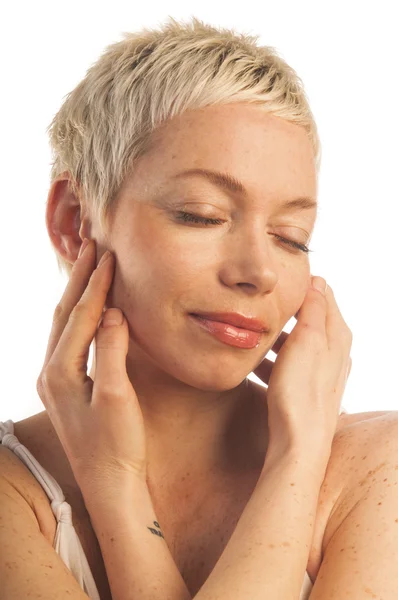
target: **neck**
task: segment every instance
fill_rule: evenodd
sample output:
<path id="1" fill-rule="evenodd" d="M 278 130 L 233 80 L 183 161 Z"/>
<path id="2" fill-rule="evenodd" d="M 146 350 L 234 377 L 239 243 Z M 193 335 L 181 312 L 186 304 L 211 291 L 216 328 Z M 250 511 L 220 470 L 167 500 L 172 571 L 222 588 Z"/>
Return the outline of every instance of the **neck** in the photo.
<path id="1" fill-rule="evenodd" d="M 160 480 L 173 477 L 180 478 L 188 472 L 195 477 L 206 476 L 232 475 L 253 468 L 261 468 L 265 459 L 267 431 L 267 415 L 264 389 L 246 378 L 237 386 L 229 390 L 206 390 L 195 388 L 175 379 L 147 362 L 138 365 L 136 356 L 133 361 L 127 355 L 126 370 L 139 402 L 144 420 L 147 445 L 148 477 L 153 480 Z M 89 377 L 95 379 L 95 355 Z"/>

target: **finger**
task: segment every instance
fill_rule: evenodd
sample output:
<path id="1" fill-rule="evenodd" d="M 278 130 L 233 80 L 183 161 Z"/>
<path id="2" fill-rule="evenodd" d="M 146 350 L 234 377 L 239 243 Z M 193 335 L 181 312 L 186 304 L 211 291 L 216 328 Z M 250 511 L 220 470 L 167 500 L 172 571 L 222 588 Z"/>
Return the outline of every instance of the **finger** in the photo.
<path id="1" fill-rule="evenodd" d="M 329 285 L 326 292 L 327 307 L 326 330 L 330 348 L 341 348 L 342 340 L 347 348 L 351 349 L 352 333 L 344 319 L 335 298 L 333 290 Z"/>
<path id="2" fill-rule="evenodd" d="M 269 378 L 271 374 L 272 369 L 274 365 L 273 361 L 264 357 L 262 361 L 253 371 L 255 375 L 268 385 Z M 272 351 L 277 354 L 280 350 L 290 334 L 286 332 L 282 331 L 281 332 L 271 348 Z"/>
<path id="3" fill-rule="evenodd" d="M 299 312 L 298 322 L 292 331 L 292 335 L 299 336 L 303 333 L 306 335 L 306 343 L 310 343 L 313 338 L 312 336 L 308 337 L 308 332 L 322 338 L 326 338 L 326 318 L 328 307 L 328 303 L 325 295 L 314 287 L 313 283 L 318 281 L 326 283 L 324 279 L 320 277 L 313 277 L 309 285 L 304 301 L 298 312 Z"/>
<path id="4" fill-rule="evenodd" d="M 44 370 L 53 355 L 56 348 L 74 307 L 80 299 L 87 286 L 89 280 L 95 266 L 95 244 L 90 239 L 82 257 L 77 258 L 73 266 L 71 274 L 63 295 L 54 312 L 53 321 L 42 371 Z"/>
<path id="5" fill-rule="evenodd" d="M 352 366 L 352 359 L 350 355 L 347 369 L 346 380 L 347 382 L 347 380 L 350 375 L 351 370 Z"/>
<path id="6" fill-rule="evenodd" d="M 84 383 L 87 379 L 87 358 L 89 349 L 97 330 L 111 282 L 113 278 L 114 257 L 111 253 L 108 259 L 97 267 L 93 272 L 87 285 L 81 297 L 70 313 L 69 318 L 62 332 L 57 345 L 49 362 L 48 368 L 53 365 L 59 373 L 76 382 Z"/>
<path id="7" fill-rule="evenodd" d="M 126 357 L 128 352 L 129 340 L 128 329 L 122 311 L 117 308 L 109 308 L 105 313 L 101 325 L 96 332 L 95 341 L 95 365 L 96 365 L 92 400 L 95 404 L 96 399 L 110 398 L 115 397 L 115 393 L 120 398 L 127 398 L 127 395 L 123 393 L 127 379 L 126 362 Z"/>

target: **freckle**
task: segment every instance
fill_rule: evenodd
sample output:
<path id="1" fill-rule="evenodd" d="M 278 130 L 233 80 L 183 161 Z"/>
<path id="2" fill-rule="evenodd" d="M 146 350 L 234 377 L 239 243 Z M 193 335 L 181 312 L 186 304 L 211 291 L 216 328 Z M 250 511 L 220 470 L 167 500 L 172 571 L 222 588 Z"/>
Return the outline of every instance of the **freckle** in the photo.
<path id="1" fill-rule="evenodd" d="M 344 550 L 344 548 L 340 549 L 340 552 L 343 552 Z"/>
<path id="2" fill-rule="evenodd" d="M 366 455 L 361 459 L 364 460 L 367 458 L 367 455 Z"/>
<path id="3" fill-rule="evenodd" d="M 379 502 L 378 505 L 381 505 L 382 503 L 383 502 Z"/>
<path id="4" fill-rule="evenodd" d="M 290 483 L 290 486 L 295 486 L 295 483 Z"/>
<path id="5" fill-rule="evenodd" d="M 395 522 L 398 523 L 398 519 L 395 519 Z"/>
<path id="6" fill-rule="evenodd" d="M 387 481 L 387 479 L 386 477 L 383 481 L 385 481 L 383 482 Z"/>
<path id="7" fill-rule="evenodd" d="M 275 546 L 276 545 L 272 544 L 267 545 L 271 548 L 275 548 Z"/>

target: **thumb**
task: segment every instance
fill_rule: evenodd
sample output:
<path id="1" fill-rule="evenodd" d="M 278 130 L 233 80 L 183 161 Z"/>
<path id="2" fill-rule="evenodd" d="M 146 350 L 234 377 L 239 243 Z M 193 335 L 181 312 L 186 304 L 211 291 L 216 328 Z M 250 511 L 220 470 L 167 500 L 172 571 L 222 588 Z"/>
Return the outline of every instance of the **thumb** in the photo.
<path id="1" fill-rule="evenodd" d="M 97 330 L 95 338 L 95 374 L 93 392 L 93 402 L 96 395 L 104 398 L 104 395 L 119 396 L 125 391 L 126 378 L 128 378 L 126 370 L 126 359 L 129 340 L 127 323 L 121 310 L 117 308 L 109 308 L 104 312 L 102 320 Z"/>

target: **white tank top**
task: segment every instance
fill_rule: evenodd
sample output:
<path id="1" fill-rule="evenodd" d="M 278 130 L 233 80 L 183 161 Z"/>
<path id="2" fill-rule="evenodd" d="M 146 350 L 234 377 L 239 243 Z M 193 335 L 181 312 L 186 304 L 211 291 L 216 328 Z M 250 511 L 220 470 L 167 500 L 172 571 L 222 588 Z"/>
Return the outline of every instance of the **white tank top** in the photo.
<path id="1" fill-rule="evenodd" d="M 52 510 L 57 522 L 57 526 L 53 546 L 57 553 L 72 573 L 84 592 L 93 600 L 101 600 L 88 562 L 82 546 L 72 521 L 72 508 L 66 501 L 62 489 L 52 475 L 45 469 L 40 464 L 27 448 L 19 442 L 18 438 L 14 434 L 14 424 L 11 419 L 0 423 L 0 443 L 11 450 L 25 465 L 41 485 L 50 500 Z M 308 600 L 313 586 L 306 570 L 299 600 Z M 348 413 L 342 406 L 340 412 Z"/>

